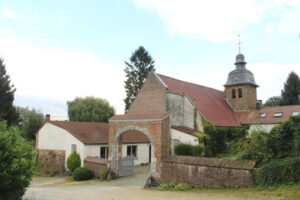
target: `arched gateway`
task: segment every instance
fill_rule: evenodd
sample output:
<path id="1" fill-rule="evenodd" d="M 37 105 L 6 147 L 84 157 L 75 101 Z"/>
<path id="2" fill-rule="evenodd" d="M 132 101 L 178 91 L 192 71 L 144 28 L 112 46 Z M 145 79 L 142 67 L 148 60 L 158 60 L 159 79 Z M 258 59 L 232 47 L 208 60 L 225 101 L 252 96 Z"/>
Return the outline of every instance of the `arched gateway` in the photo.
<path id="1" fill-rule="evenodd" d="M 159 179 L 161 171 L 161 163 L 162 159 L 169 154 L 170 123 L 168 113 L 153 113 L 155 114 L 133 115 L 117 115 L 113 117 L 109 120 L 109 160 L 111 160 L 111 168 L 117 176 L 118 174 L 118 162 L 121 157 L 122 159 L 122 149 L 121 138 L 122 134 L 126 132 L 131 130 L 140 132 L 146 135 L 149 139 L 151 147 L 151 175 L 154 177 Z"/>

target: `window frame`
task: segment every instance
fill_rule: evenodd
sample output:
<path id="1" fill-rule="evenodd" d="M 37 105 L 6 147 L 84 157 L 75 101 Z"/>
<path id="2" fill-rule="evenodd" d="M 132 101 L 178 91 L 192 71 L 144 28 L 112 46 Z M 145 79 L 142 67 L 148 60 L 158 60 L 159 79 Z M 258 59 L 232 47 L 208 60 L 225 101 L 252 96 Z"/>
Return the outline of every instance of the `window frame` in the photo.
<path id="1" fill-rule="evenodd" d="M 235 99 L 236 97 L 236 89 L 232 89 L 232 98 Z"/>
<path id="2" fill-rule="evenodd" d="M 77 145 L 75 144 L 71 144 L 71 152 L 72 154 L 75 150 L 77 153 Z"/>
<path id="3" fill-rule="evenodd" d="M 243 96 L 242 92 L 242 88 L 238 88 L 238 98 L 242 98 Z"/>
<path id="4" fill-rule="evenodd" d="M 100 149 L 100 158 L 104 159 L 108 159 L 108 146 L 101 146 Z M 104 149 L 104 157 L 102 157 L 102 149 Z"/>
<path id="5" fill-rule="evenodd" d="M 276 112 L 273 114 L 273 118 L 279 118 L 283 116 L 283 112 Z"/>
<path id="6" fill-rule="evenodd" d="M 262 112 L 264 113 L 259 113 L 258 118 L 266 118 L 267 114 L 266 112 Z"/>
<path id="7" fill-rule="evenodd" d="M 132 156 L 133 154 L 134 158 L 137 158 L 137 145 L 128 145 L 126 151 L 127 149 L 126 154 L 128 156 Z M 135 148 L 135 153 L 134 151 Z"/>

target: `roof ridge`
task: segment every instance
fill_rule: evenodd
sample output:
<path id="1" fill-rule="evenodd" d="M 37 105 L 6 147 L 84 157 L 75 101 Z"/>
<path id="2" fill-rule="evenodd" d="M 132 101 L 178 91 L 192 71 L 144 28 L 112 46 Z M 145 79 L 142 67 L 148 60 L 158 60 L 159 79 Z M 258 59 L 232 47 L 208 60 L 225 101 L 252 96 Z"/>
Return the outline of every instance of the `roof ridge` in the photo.
<path id="1" fill-rule="evenodd" d="M 198 84 L 182 80 L 168 76 L 161 74 L 157 73 L 157 75 L 162 76 L 173 79 L 177 81 L 179 81 L 190 84 L 206 88 L 214 90 L 219 92 L 223 92 L 223 91 L 210 87 L 205 86 Z"/>

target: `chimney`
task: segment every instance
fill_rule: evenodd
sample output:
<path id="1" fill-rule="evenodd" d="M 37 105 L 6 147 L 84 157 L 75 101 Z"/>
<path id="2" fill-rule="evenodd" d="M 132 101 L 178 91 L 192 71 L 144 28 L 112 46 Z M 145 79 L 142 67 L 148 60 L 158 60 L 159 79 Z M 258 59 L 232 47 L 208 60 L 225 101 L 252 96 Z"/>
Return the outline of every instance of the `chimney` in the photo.
<path id="1" fill-rule="evenodd" d="M 262 100 L 257 100 L 256 103 L 256 110 L 261 110 L 262 108 Z"/>
<path id="2" fill-rule="evenodd" d="M 50 120 L 50 114 L 46 114 L 46 122 L 49 122 Z"/>

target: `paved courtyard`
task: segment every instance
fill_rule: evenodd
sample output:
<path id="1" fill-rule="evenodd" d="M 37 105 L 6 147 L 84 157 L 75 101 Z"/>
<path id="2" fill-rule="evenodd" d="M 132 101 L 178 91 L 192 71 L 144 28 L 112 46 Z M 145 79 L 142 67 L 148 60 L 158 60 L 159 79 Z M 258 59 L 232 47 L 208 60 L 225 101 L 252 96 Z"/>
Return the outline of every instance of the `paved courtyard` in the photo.
<path id="1" fill-rule="evenodd" d="M 24 196 L 24 199 L 33 200 L 141 200 L 139 199 L 146 200 L 160 199 L 185 200 L 226 200 L 251 199 L 270 199 L 269 197 L 261 196 L 255 194 L 251 195 L 252 194 L 243 195 L 215 193 L 195 192 L 179 192 L 161 191 L 146 189 L 143 188 L 145 182 L 150 173 L 150 169 L 148 165 L 141 167 L 136 167 L 134 176 L 125 177 L 110 181 L 101 182 L 95 179 L 94 180 L 79 182 L 72 181 L 64 177 L 52 177 L 38 178 L 32 181 L 31 185 Z"/>

